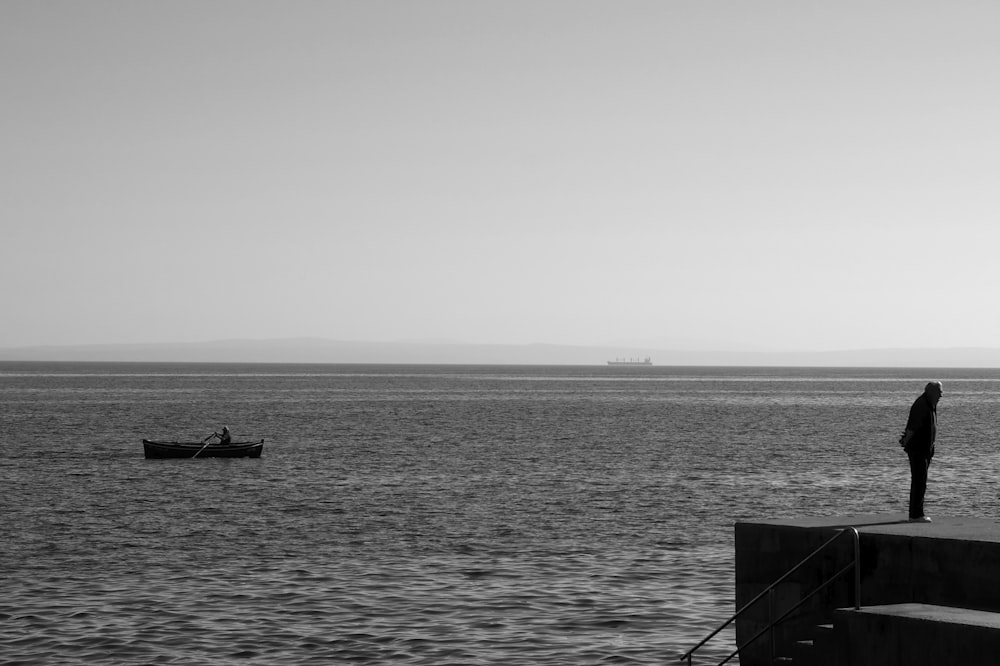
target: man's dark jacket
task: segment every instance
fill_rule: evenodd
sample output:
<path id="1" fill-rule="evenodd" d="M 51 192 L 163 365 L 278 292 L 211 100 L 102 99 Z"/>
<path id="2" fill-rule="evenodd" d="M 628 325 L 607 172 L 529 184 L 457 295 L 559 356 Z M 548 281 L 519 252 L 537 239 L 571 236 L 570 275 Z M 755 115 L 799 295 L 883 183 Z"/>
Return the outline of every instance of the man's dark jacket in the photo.
<path id="1" fill-rule="evenodd" d="M 926 394 L 922 394 L 914 402 L 910 409 L 906 429 L 914 432 L 905 449 L 908 453 L 921 454 L 929 457 L 933 455 L 936 435 L 936 409 Z"/>

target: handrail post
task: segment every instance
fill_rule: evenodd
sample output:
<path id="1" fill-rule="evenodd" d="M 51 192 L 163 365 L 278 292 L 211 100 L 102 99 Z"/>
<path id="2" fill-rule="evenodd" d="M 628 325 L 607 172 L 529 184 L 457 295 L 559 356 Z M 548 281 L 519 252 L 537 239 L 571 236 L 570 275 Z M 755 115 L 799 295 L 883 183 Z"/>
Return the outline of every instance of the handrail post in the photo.
<path id="1" fill-rule="evenodd" d="M 850 529 L 853 537 L 854 555 L 854 568 L 855 590 L 855 610 L 861 610 L 861 591 L 860 550 L 860 538 L 858 530 L 853 526 L 847 529 Z"/>
<path id="2" fill-rule="evenodd" d="M 769 608 L 768 613 L 768 623 L 770 628 L 769 633 L 770 652 L 769 654 L 770 658 L 769 663 L 773 664 L 775 655 L 775 633 L 774 628 L 775 606 L 775 588 L 773 587 L 769 589 L 769 597 L 768 604 Z"/>

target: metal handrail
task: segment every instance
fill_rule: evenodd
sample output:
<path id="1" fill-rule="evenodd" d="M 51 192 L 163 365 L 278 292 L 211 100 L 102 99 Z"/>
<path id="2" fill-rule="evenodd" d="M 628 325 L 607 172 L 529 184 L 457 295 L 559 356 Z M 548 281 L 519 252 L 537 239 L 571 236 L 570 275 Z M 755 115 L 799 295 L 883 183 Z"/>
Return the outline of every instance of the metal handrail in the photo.
<path id="1" fill-rule="evenodd" d="M 724 659 L 718 666 L 725 664 L 738 654 L 740 650 L 751 644 L 783 621 L 807 601 L 824 589 L 850 569 L 855 566 L 855 562 L 851 562 L 835 574 L 821 584 L 814 590 L 800 600 L 779 617 L 774 620 Z"/>
<path id="2" fill-rule="evenodd" d="M 741 614 L 752 606 L 805 565 L 809 560 L 822 551 L 844 534 L 848 532 L 853 535 L 854 554 L 853 561 L 829 578 L 778 618 L 769 622 L 767 626 L 752 637 L 717 666 L 722 666 L 735 656 L 743 649 L 771 630 L 809 599 L 853 567 L 855 572 L 855 609 L 860 609 L 860 557 L 860 539 L 858 531 L 854 526 L 838 529 L 835 535 L 826 541 L 752 599 L 721 625 L 688 651 L 679 657 L 679 661 L 687 660 L 690 666 L 692 662 L 693 654 L 738 618 Z"/>

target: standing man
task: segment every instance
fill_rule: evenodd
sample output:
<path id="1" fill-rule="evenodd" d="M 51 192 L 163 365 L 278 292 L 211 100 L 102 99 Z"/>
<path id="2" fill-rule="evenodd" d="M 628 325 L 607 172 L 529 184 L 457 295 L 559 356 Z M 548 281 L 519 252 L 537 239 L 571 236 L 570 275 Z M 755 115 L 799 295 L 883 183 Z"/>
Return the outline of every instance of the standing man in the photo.
<path id="1" fill-rule="evenodd" d="M 909 500 L 909 521 L 914 522 L 931 522 L 931 518 L 924 514 L 923 502 L 927 483 L 929 466 L 935 451 L 934 445 L 936 437 L 936 407 L 943 393 L 941 381 L 932 381 L 926 385 L 923 394 L 916 399 L 910 409 L 904 432 L 899 441 L 908 455 L 911 473 L 911 482 Z"/>

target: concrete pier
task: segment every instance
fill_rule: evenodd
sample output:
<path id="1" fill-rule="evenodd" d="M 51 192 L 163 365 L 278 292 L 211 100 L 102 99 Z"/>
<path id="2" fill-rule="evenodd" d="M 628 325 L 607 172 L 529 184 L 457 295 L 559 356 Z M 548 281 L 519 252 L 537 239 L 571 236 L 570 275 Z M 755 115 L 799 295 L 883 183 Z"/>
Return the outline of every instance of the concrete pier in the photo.
<path id="1" fill-rule="evenodd" d="M 771 651 L 784 662 L 805 666 L 857 666 L 861 664 L 906 664 L 912 666 L 948 663 L 995 663 L 1000 653 L 1000 522 L 976 518 L 936 517 L 932 523 L 909 523 L 904 513 L 742 522 L 735 525 L 737 609 L 745 605 L 844 527 L 856 527 L 860 537 L 860 599 L 856 598 L 853 569 L 837 579 L 791 613 L 785 621 L 740 652 L 741 666 L 770 666 Z M 844 534 L 737 619 L 737 642 L 742 645 L 854 560 L 853 539 Z"/>

